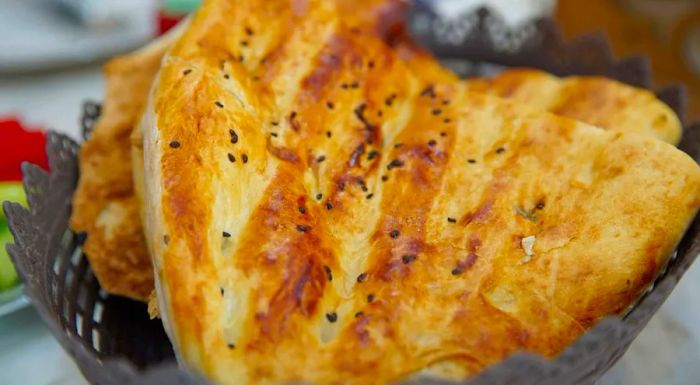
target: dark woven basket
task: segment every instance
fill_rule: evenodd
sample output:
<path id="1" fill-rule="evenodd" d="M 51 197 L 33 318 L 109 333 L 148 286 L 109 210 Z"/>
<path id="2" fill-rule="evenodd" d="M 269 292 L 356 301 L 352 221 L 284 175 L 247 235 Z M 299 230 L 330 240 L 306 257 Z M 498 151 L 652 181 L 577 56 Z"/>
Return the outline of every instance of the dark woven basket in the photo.
<path id="1" fill-rule="evenodd" d="M 59 342 L 74 359 L 89 382 L 102 385 L 146 384 L 208 384 L 202 379 L 178 369 L 170 343 L 159 320 L 149 321 L 144 304 L 106 294 L 100 287 L 80 247 L 84 235 L 72 233 L 67 227 L 72 197 L 78 178 L 77 143 L 65 136 L 51 132 L 48 137 L 47 149 L 51 171 L 50 175 L 34 165 L 23 164 L 24 186 L 28 196 L 29 210 L 7 201 L 4 206 L 16 244 L 7 247 L 25 287 L 27 294 Z M 419 4 L 413 11 L 413 26 L 417 36 L 451 65 L 468 74 L 477 74 L 490 68 L 484 64 L 505 66 L 527 66 L 545 69 L 558 74 L 593 74 L 604 75 L 639 87 L 650 87 L 649 65 L 644 57 L 615 61 L 605 40 L 597 35 L 589 35 L 569 43 L 564 42 L 552 21 L 540 20 L 511 32 L 493 13 L 483 10 L 446 21 Z M 683 239 L 667 269 L 640 302 L 623 318 L 612 317 L 604 320 L 581 337 L 555 360 L 551 361 L 530 353 L 519 353 L 488 369 L 464 385 L 506 384 L 537 385 L 577 385 L 592 384 L 620 358 L 670 293 L 700 251 L 700 222 L 696 219 Z M 700 124 L 686 126 L 680 147 L 698 161 L 700 157 Z M 656 93 L 682 117 L 684 96 L 681 89 L 672 88 Z M 87 103 L 84 108 L 83 125 L 85 138 L 100 113 L 99 104 Z M 410 379 L 407 384 L 443 384 L 447 382 L 428 379 Z M 450 22 L 459 23 L 458 27 L 450 26 Z"/>

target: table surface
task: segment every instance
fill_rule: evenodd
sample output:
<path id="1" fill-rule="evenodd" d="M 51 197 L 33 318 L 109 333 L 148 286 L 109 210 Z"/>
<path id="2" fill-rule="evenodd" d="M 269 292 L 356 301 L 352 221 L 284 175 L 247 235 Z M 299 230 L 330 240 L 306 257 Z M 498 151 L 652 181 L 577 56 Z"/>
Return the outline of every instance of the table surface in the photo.
<path id="1" fill-rule="evenodd" d="M 633 385 L 652 384 L 697 385 L 700 378 L 700 306 L 700 263 L 696 263 L 687 273 L 669 299 L 620 361 L 599 383 L 606 385 Z M 35 74 L 9 78 L 0 78 L 0 116 L 14 114 L 29 124 L 49 128 L 66 133 L 75 139 L 79 139 L 79 117 L 81 103 L 86 100 L 101 100 L 103 84 L 100 67 L 93 65 L 56 72 Z M 81 385 L 85 383 L 74 364 L 59 347 L 33 309 L 28 308 L 0 319 L 0 385 Z"/>

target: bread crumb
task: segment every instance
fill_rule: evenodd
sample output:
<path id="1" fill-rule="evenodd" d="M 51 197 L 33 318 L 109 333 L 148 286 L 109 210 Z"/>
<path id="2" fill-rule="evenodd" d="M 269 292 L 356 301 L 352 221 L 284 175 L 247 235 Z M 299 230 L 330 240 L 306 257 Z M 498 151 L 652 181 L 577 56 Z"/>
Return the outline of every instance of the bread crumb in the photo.
<path id="1" fill-rule="evenodd" d="M 152 290 L 150 296 L 149 294 L 148 303 L 148 313 L 150 317 L 151 320 L 158 318 L 160 318 L 160 314 L 157 301 L 156 291 Z"/>
<path id="2" fill-rule="evenodd" d="M 537 238 L 533 235 L 521 238 L 521 247 L 525 253 L 525 257 L 520 260 L 520 264 L 528 263 L 532 259 L 534 246 L 536 239 Z"/>

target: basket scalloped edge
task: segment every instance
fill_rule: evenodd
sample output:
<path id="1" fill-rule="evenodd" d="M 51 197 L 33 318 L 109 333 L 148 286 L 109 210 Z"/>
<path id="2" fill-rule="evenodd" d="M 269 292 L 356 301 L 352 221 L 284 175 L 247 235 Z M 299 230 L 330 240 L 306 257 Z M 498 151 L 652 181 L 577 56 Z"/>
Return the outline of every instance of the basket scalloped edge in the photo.
<path id="1" fill-rule="evenodd" d="M 148 360 L 143 371 L 127 357 L 118 355 L 105 355 L 95 349 L 95 341 L 85 336 L 90 327 L 100 327 L 99 322 L 83 317 L 79 323 L 75 315 L 79 306 L 76 294 L 85 282 L 64 282 L 68 271 L 81 271 L 90 286 L 99 289 L 85 258 L 78 258 L 73 265 L 67 263 L 79 248 L 80 238 L 66 230 L 72 196 L 78 178 L 77 143 L 64 135 L 50 132 L 47 140 L 50 174 L 33 165 L 23 164 L 24 185 L 28 198 L 28 209 L 5 201 L 4 206 L 16 244 L 8 244 L 7 249 L 25 286 L 26 293 L 61 345 L 72 356 L 87 379 L 93 384 L 205 384 L 209 383 L 197 375 L 180 370 L 174 360 L 153 364 Z M 679 245 L 676 255 L 655 285 L 624 318 L 612 317 L 603 320 L 584 334 L 555 359 L 551 360 L 527 352 L 517 353 L 490 367 L 474 378 L 461 383 L 465 385 L 508 384 L 515 383 L 526 385 L 592 384 L 623 355 L 632 341 L 662 304 L 700 251 L 700 220 L 696 217 Z M 423 37 L 439 56 L 497 63 L 504 65 L 530 66 L 549 70 L 562 75 L 572 73 L 605 75 L 637 86 L 647 86 L 651 83 L 648 63 L 642 58 L 615 60 L 605 40 L 595 36 L 583 37 L 571 43 L 564 42 L 555 24 L 547 20 L 535 21 L 537 34 L 523 45 L 524 51 L 507 53 L 499 52 L 489 38 L 482 36 L 485 32 L 472 33 L 467 43 L 445 46 L 429 35 Z M 532 62 L 531 56 L 538 43 L 541 50 L 544 45 L 553 44 L 557 53 L 545 57 L 567 56 L 585 47 L 586 52 L 607 52 L 600 63 L 581 69 L 568 70 L 562 67 L 553 70 L 546 58 L 541 66 Z M 680 147 L 698 161 L 700 157 L 700 123 L 686 127 Z M 668 88 L 657 94 L 681 116 L 685 102 L 683 91 L 677 88 Z M 92 124 L 100 114 L 94 104 L 87 108 L 83 121 L 84 135 L 88 135 Z M 447 384 L 447 381 L 427 378 L 411 378 L 403 384 Z M 498 17 L 482 9 L 475 13 L 477 26 L 484 26 L 486 19 Z M 55 265 L 59 260 L 64 262 L 60 267 Z M 554 61 L 566 64 L 565 60 Z"/>

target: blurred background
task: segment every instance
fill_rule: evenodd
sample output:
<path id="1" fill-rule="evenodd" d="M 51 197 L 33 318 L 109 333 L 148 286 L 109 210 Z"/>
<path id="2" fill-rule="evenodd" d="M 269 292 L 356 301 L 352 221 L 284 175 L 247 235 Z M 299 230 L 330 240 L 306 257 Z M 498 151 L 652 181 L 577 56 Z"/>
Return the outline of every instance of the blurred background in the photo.
<path id="1" fill-rule="evenodd" d="M 198 5 L 199 0 L 0 0 L 0 200 L 24 201 L 19 164 L 26 160 L 48 168 L 44 151 L 44 130 L 53 129 L 80 140 L 80 114 L 83 101 L 101 101 L 103 92 L 102 64 L 112 56 L 137 48 L 165 31 Z M 554 18 L 565 36 L 568 40 L 590 32 L 605 32 L 617 57 L 646 54 L 653 66 L 654 88 L 683 83 L 688 91 L 688 121 L 700 119 L 700 0 L 420 0 L 446 18 L 455 18 L 481 6 L 486 6 L 501 14 L 509 27 L 516 30 L 538 18 Z M 696 263 L 686 275 L 671 297 L 620 362 L 602 379 L 601 384 L 697 384 L 700 374 L 700 312 L 696 299 L 700 294 L 700 264 Z M 52 338 L 40 319 L 22 295 L 20 286 L 3 245 L 12 240 L 5 219 L 0 211 L 0 385 L 24 384 L 55 385 L 84 383 L 75 366 Z"/>

